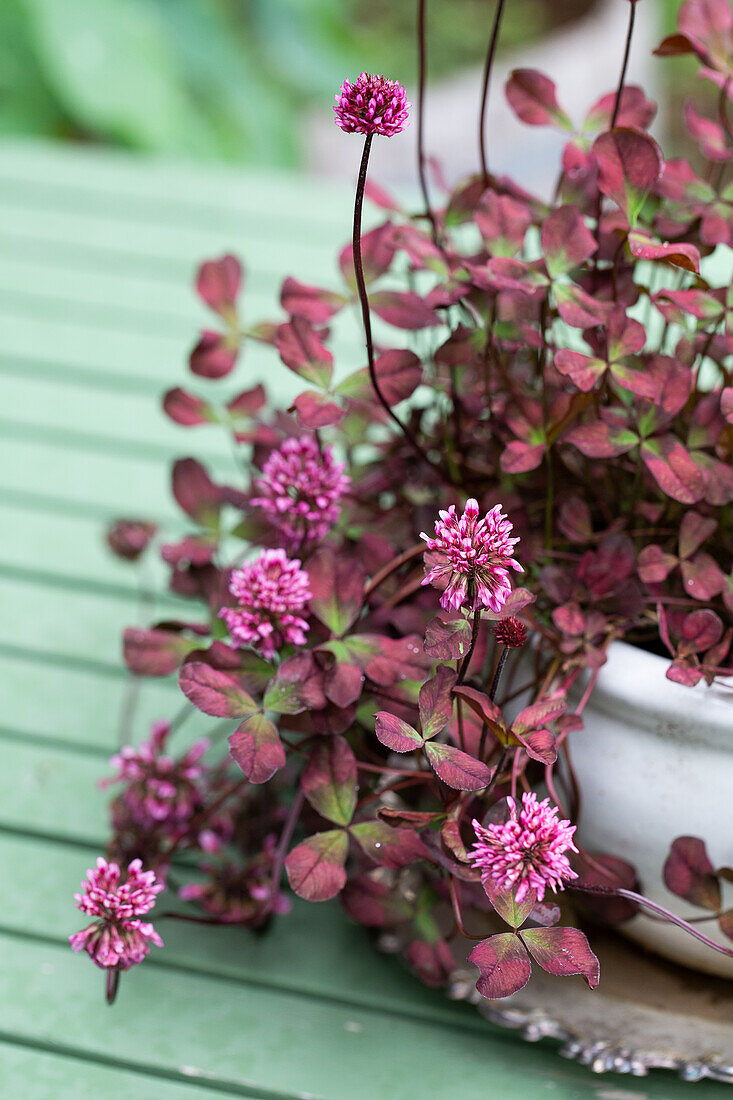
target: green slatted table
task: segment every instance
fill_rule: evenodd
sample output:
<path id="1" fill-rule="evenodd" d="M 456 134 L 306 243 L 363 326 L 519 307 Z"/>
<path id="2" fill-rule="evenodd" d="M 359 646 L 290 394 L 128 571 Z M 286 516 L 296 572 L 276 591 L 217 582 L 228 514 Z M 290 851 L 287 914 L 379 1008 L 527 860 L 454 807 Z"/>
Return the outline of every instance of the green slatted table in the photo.
<path id="1" fill-rule="evenodd" d="M 133 572 L 106 553 L 100 536 L 106 520 L 122 513 L 175 516 L 167 495 L 168 462 L 190 446 L 189 437 L 159 413 L 159 393 L 182 380 L 186 349 L 205 316 L 189 289 L 195 262 L 228 249 L 247 257 L 247 317 L 275 317 L 279 279 L 287 272 L 312 282 L 330 279 L 337 247 L 348 237 L 351 195 L 341 186 L 213 168 L 193 168 L 68 147 L 6 142 L 0 148 L 0 640 L 3 673 L 0 786 L 0 864 L 4 894 L 0 917 L 0 1091 L 1 1100 L 82 1100 L 103 1095 L 119 1100 L 200 1100 L 217 1095 L 275 1100 L 412 1100 L 416 1098 L 556 1097 L 560 1100 L 688 1097 L 691 1089 L 667 1074 L 648 1079 L 594 1078 L 585 1069 L 559 1060 L 551 1047 L 530 1047 L 488 1025 L 474 1010 L 421 987 L 392 959 L 377 955 L 362 930 L 351 925 L 337 906 L 299 906 L 264 939 L 236 930 L 166 926 L 166 948 L 124 979 L 115 1009 L 103 1007 L 101 975 L 67 948 L 66 937 L 79 923 L 70 897 L 106 838 L 105 799 L 95 785 L 117 743 L 120 705 L 127 683 L 118 652 L 122 626 L 176 610 L 169 595 L 140 603 Z M 136 731 L 139 736 L 153 717 L 172 714 L 179 702 L 175 685 L 150 681 L 142 686 Z M 231 462 L 227 446 L 205 427 L 197 441 L 216 470 Z M 271 372 L 267 348 L 248 350 L 243 373 L 248 382 Z M 361 362 L 355 332 L 339 334 L 339 360 L 351 368 Z M 693 1088 L 702 1099 L 729 1093 L 708 1082 Z"/>

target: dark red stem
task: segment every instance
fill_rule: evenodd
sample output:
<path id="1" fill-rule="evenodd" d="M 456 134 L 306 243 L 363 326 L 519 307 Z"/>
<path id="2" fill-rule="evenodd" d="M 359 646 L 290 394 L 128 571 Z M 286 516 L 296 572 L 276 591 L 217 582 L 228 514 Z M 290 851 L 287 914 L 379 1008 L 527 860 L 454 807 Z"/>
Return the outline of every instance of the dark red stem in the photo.
<path id="1" fill-rule="evenodd" d="M 640 906 L 662 917 L 668 922 L 682 929 L 707 946 L 733 959 L 733 949 L 726 948 L 700 932 L 682 918 L 674 914 L 666 908 L 635 892 L 621 887 L 608 887 L 570 884 L 570 888 L 581 892 L 622 897 L 634 902 Z"/>
<path id="2" fill-rule="evenodd" d="M 285 821 L 273 862 L 269 906 L 270 911 L 275 903 L 280 885 L 280 880 L 285 859 L 292 835 L 303 806 L 304 795 L 302 790 L 299 786 L 294 798 Z"/>
<path id="3" fill-rule="evenodd" d="M 479 126 L 479 145 L 481 166 L 484 188 L 488 187 L 489 179 L 486 146 L 485 126 L 490 79 L 498 38 L 505 0 L 498 0 L 494 20 L 491 37 L 484 68 Z"/>
<path id="4" fill-rule="evenodd" d="M 361 242 L 362 208 L 373 134 L 366 135 L 359 171 L 355 199 L 353 229 L 353 254 L 355 274 L 364 330 L 370 380 L 376 396 L 386 413 L 398 427 L 420 458 L 435 469 L 436 464 L 432 461 L 412 433 L 391 408 L 380 387 L 376 375 L 374 350 L 369 303 L 363 270 Z"/>
<path id="5" fill-rule="evenodd" d="M 636 0 L 630 0 L 629 6 L 630 8 L 629 21 L 621 72 L 610 125 L 610 130 L 615 127 L 620 108 L 623 90 L 627 72 L 630 54 L 631 44 L 635 22 Z"/>
<path id="6" fill-rule="evenodd" d="M 417 135 L 418 169 L 419 181 L 425 207 L 425 212 L 431 226 L 431 233 L 434 244 L 438 245 L 438 237 L 436 221 L 430 200 L 427 179 L 424 146 L 424 99 L 426 75 L 426 33 L 425 18 L 426 0 L 418 0 L 417 26 L 418 48 L 418 93 L 417 116 Z"/>
<path id="7" fill-rule="evenodd" d="M 112 1005 L 116 998 L 119 986 L 120 972 L 119 967 L 108 967 L 106 973 L 106 1000 L 108 1005 Z"/>

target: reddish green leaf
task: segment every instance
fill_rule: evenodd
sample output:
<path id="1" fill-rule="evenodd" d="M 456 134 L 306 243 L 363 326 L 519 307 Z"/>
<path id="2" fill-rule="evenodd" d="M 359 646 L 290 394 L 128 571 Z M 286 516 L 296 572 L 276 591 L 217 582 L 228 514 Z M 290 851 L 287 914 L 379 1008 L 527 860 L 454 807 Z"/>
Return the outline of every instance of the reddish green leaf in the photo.
<path id="1" fill-rule="evenodd" d="M 628 241 L 630 250 L 635 257 L 643 260 L 660 262 L 696 273 L 700 272 L 700 252 L 693 244 L 682 242 L 671 243 L 654 241 L 646 232 L 639 230 L 634 230 L 629 234 Z"/>
<path id="2" fill-rule="evenodd" d="M 210 405 L 201 398 L 189 393 L 181 388 L 177 387 L 166 392 L 163 399 L 163 410 L 170 419 L 183 426 L 195 426 L 216 420 L 216 415 Z"/>
<path id="3" fill-rule="evenodd" d="M 425 635 L 425 652 L 435 659 L 442 660 L 460 659 L 469 651 L 472 630 L 470 622 L 464 618 L 446 620 L 437 616 L 428 623 Z"/>
<path id="4" fill-rule="evenodd" d="M 307 764 L 301 776 L 300 785 L 308 801 L 320 815 L 339 825 L 348 825 L 355 809 L 357 798 L 357 773 L 356 760 L 350 747 L 343 737 L 339 736 L 320 741 L 311 753 Z"/>
<path id="5" fill-rule="evenodd" d="M 560 716 L 567 708 L 567 703 L 564 697 L 537 702 L 523 709 L 512 722 L 512 732 L 523 734 L 532 729 L 542 726 Z"/>
<path id="6" fill-rule="evenodd" d="M 219 379 L 229 374 L 235 366 L 240 350 L 240 337 L 234 333 L 221 333 L 211 330 L 202 330 L 198 341 L 191 351 L 189 358 L 189 367 L 196 376 L 212 379 Z"/>
<path id="7" fill-rule="evenodd" d="M 410 828 L 394 828 L 382 821 L 374 820 L 351 825 L 349 829 L 350 834 L 359 845 L 363 852 L 375 862 L 385 867 L 397 869 L 424 858 L 429 858 L 430 854 L 415 830 Z"/>
<path id="8" fill-rule="evenodd" d="M 532 221 L 531 214 L 527 206 L 507 195 L 500 195 L 493 191 L 485 191 L 475 213 L 474 221 L 492 256 L 514 256 L 521 250 L 527 230 Z"/>
<path id="9" fill-rule="evenodd" d="M 300 316 L 313 325 L 325 324 L 346 303 L 346 299 L 338 293 L 302 283 L 291 277 L 287 277 L 282 284 L 280 300 L 283 309 L 292 316 Z"/>
<path id="10" fill-rule="evenodd" d="M 463 839 L 458 822 L 453 817 L 445 821 L 441 827 L 441 838 L 443 843 L 450 853 L 460 862 L 466 863 L 469 862 L 469 854 Z"/>
<path id="11" fill-rule="evenodd" d="M 690 504 L 696 503 L 703 497 L 705 490 L 705 479 L 702 471 L 681 443 L 671 435 L 644 441 L 641 448 L 642 459 L 664 493 L 681 503 Z"/>
<path id="12" fill-rule="evenodd" d="M 390 927 L 408 918 L 411 911 L 410 906 L 397 890 L 391 888 L 385 883 L 366 875 L 360 875 L 348 881 L 341 894 L 341 902 L 349 915 L 360 924 L 370 927 Z"/>
<path id="13" fill-rule="evenodd" d="M 440 325 L 440 319 L 431 307 L 417 294 L 411 291 L 379 291 L 370 295 L 370 305 L 373 310 L 382 320 L 395 327 L 407 330 L 417 330 Z"/>
<path id="14" fill-rule="evenodd" d="M 422 380 L 422 367 L 420 359 L 413 352 L 406 349 L 390 349 L 378 357 L 375 363 L 375 371 L 380 389 L 388 404 L 394 405 L 410 397 Z"/>
<path id="15" fill-rule="evenodd" d="M 229 748 L 232 758 L 249 780 L 254 784 L 266 783 L 286 762 L 286 755 L 277 730 L 273 723 L 261 713 L 257 713 L 244 720 L 228 739 Z"/>
<path id="16" fill-rule="evenodd" d="M 639 576 L 646 584 L 657 584 L 663 582 L 678 563 L 678 558 L 674 555 L 664 552 L 660 546 L 652 544 L 644 547 L 639 554 L 637 564 Z"/>
<path id="17" fill-rule="evenodd" d="M 516 903 L 513 891 L 500 891 L 489 881 L 484 884 L 484 889 L 491 904 L 501 918 L 514 929 L 520 928 L 528 918 L 536 902 L 536 894 L 531 889 L 521 903 Z"/>
<path id="18" fill-rule="evenodd" d="M 647 129 L 657 113 L 657 105 L 647 98 L 640 87 L 632 85 L 625 85 L 622 90 L 617 112 L 617 91 L 608 93 L 596 102 L 590 110 L 583 125 L 583 132 L 597 132 L 609 129 L 615 110 L 617 115 L 617 126 Z"/>
<path id="19" fill-rule="evenodd" d="M 275 676 L 268 685 L 263 701 L 263 709 L 276 711 L 283 714 L 298 714 L 305 710 L 318 710 L 326 706 L 322 675 L 316 664 L 311 652 L 303 652 L 296 654 L 282 662 Z"/>
<path id="20" fill-rule="evenodd" d="M 555 927 L 522 930 L 521 935 L 522 940 L 535 961 L 547 972 L 556 976 L 582 975 L 591 989 L 598 987 L 600 976 L 600 966 L 597 958 L 592 951 L 584 934 L 578 929 L 570 927 Z"/>
<path id="21" fill-rule="evenodd" d="M 519 119 L 529 125 L 546 126 L 556 126 L 566 130 L 572 130 L 572 122 L 558 104 L 555 83 L 543 74 L 533 69 L 516 69 L 512 73 L 505 87 L 506 98 Z"/>
<path id="22" fill-rule="evenodd" d="M 487 765 L 452 745 L 445 745 L 429 741 L 424 746 L 426 757 L 438 776 L 452 789 L 472 791 L 483 789 L 491 780 L 493 772 Z"/>
<path id="23" fill-rule="evenodd" d="M 126 628 L 123 637 L 123 652 L 125 664 L 130 671 L 140 676 L 166 676 L 178 669 L 186 655 L 196 647 L 197 643 L 179 632 L 160 629 L 146 629 Z"/>
<path id="24" fill-rule="evenodd" d="M 204 262 L 200 265 L 196 278 L 196 291 L 205 303 L 212 309 L 230 320 L 241 287 L 243 271 L 239 261 L 233 254 L 226 254 L 220 258 Z"/>
<path id="25" fill-rule="evenodd" d="M 427 811 L 414 811 L 403 809 L 395 809 L 388 807 L 381 807 L 378 811 L 378 817 L 392 827 L 415 827 L 420 828 L 444 819 L 446 813 L 438 811 L 433 812 Z"/>
<path id="26" fill-rule="evenodd" d="M 634 226 L 647 196 L 661 175 L 664 162 L 659 148 L 652 138 L 640 131 L 622 127 L 617 127 L 600 135 L 593 144 L 593 151 L 598 161 L 600 190 L 614 201 L 624 213 L 630 226 Z"/>
<path id="27" fill-rule="evenodd" d="M 227 402 L 226 407 L 230 417 L 234 421 L 251 419 L 266 403 L 266 394 L 263 386 L 259 384 L 250 389 L 240 392 Z"/>
<path id="28" fill-rule="evenodd" d="M 470 708 L 486 723 L 495 735 L 501 738 L 506 736 L 506 725 L 501 710 L 497 704 L 492 701 L 486 693 L 474 688 L 464 685 L 460 685 L 454 689 L 454 694 L 465 701 Z"/>
<path id="29" fill-rule="evenodd" d="M 422 733 L 424 738 L 431 738 L 445 728 L 453 713 L 453 703 L 452 690 L 455 684 L 457 675 L 454 670 L 445 665 L 440 665 L 436 671 L 436 675 L 422 685 L 419 695 L 419 710 Z"/>
<path id="30" fill-rule="evenodd" d="M 553 279 L 579 266 L 597 250 L 597 244 L 578 209 L 573 204 L 554 208 L 542 224 L 541 245 L 548 271 Z"/>
<path id="31" fill-rule="evenodd" d="M 325 901 L 337 895 L 346 883 L 345 863 L 348 852 L 348 836 L 342 829 L 335 829 L 316 834 L 310 837 L 291 850 L 285 861 L 285 867 L 290 885 L 296 894 L 306 900 L 314 902 Z"/>
<path id="32" fill-rule="evenodd" d="M 592 458 L 607 458 L 617 456 L 631 450 L 638 442 L 638 437 L 635 432 L 616 424 L 598 420 L 575 429 L 565 436 L 565 441 L 573 444 L 585 455 Z"/>
<path id="33" fill-rule="evenodd" d="M 608 303 L 598 300 L 574 284 L 554 284 L 553 293 L 561 319 L 570 326 L 582 329 L 586 329 L 606 322 L 610 311 Z"/>
<path id="34" fill-rule="evenodd" d="M 532 731 L 523 735 L 513 732 L 513 736 L 524 748 L 528 756 L 545 764 L 553 764 L 557 758 L 557 753 L 555 745 L 555 737 L 549 730 L 541 729 Z"/>
<path id="35" fill-rule="evenodd" d="M 328 388 L 333 372 L 333 357 L 321 341 L 316 331 L 304 317 L 296 316 L 290 322 L 280 325 L 277 329 L 275 337 L 275 346 L 284 364 L 298 375 L 322 389 Z"/>
<path id="36" fill-rule="evenodd" d="M 528 954 L 516 933 L 500 933 L 478 943 L 468 956 L 468 961 L 474 964 L 480 970 L 480 976 L 475 986 L 481 995 L 489 999 L 497 999 L 509 996 L 521 989 L 527 984 L 531 975 L 531 964 Z"/>
<path id="37" fill-rule="evenodd" d="M 308 573 L 312 595 L 310 606 L 312 613 L 337 636 L 343 635 L 355 621 L 363 602 L 364 574 L 358 562 L 338 557 L 330 547 L 322 547 L 308 561 L 306 567 Z"/>
<path id="38" fill-rule="evenodd" d="M 244 690 L 241 683 L 235 674 L 218 670 L 205 663 L 197 662 L 187 662 L 181 669 L 179 676 L 179 686 L 188 699 L 200 710 L 207 714 L 218 717 L 236 718 L 248 716 L 257 712 L 259 708 L 249 693 Z"/>
<path id="39" fill-rule="evenodd" d="M 193 458 L 181 458 L 174 463 L 172 474 L 172 490 L 175 500 L 182 509 L 197 522 L 204 526 L 216 526 L 222 502 L 222 494 L 220 488 L 214 484 L 202 464 Z"/>
<path id="40" fill-rule="evenodd" d="M 720 885 L 702 839 L 689 836 L 682 836 L 674 839 L 664 866 L 663 875 L 666 886 L 671 892 L 695 905 L 715 911 L 719 910 L 722 902 Z"/>
<path id="41" fill-rule="evenodd" d="M 394 226 L 389 221 L 362 235 L 361 240 L 362 263 L 365 281 L 368 284 L 379 278 L 389 270 L 395 253 Z M 339 257 L 339 264 L 344 278 L 352 289 L 356 289 L 352 244 L 348 244 L 342 251 Z M 371 184 L 367 183 L 367 188 L 374 188 Z"/>
<path id="42" fill-rule="evenodd" d="M 501 468 L 505 473 L 514 474 L 528 472 L 540 466 L 543 460 L 546 447 L 546 442 L 532 444 L 521 441 L 512 441 L 506 447 L 500 457 Z"/>
<path id="43" fill-rule="evenodd" d="M 400 753 L 405 753 L 421 747 L 424 743 L 424 738 L 411 726 L 401 719 L 387 712 L 377 712 L 375 716 L 375 732 L 380 742 L 393 751 Z"/>
<path id="44" fill-rule="evenodd" d="M 317 430 L 340 422 L 345 414 L 343 409 L 329 398 L 328 394 L 312 390 L 307 390 L 297 396 L 289 410 L 291 412 L 295 412 L 296 418 L 300 426 L 309 430 Z"/>
<path id="45" fill-rule="evenodd" d="M 579 876 L 574 885 L 578 886 L 589 885 L 615 888 L 620 887 L 633 891 L 638 889 L 637 875 L 633 866 L 616 857 L 594 852 L 580 852 L 574 858 L 574 867 Z M 621 923 L 630 919 L 638 913 L 638 906 L 627 898 L 610 895 L 605 896 L 589 893 L 582 896 L 583 907 L 604 921 L 611 923 Z"/>
<path id="46" fill-rule="evenodd" d="M 560 349 L 555 356 L 555 365 L 558 371 L 563 375 L 570 378 L 574 385 L 584 392 L 590 392 L 606 371 L 607 365 L 604 360 L 586 355 L 569 349 Z"/>
<path id="47" fill-rule="evenodd" d="M 326 698 L 336 706 L 346 708 L 359 699 L 362 693 L 364 681 L 364 675 L 356 665 L 347 663 L 337 663 L 331 672 L 327 673 L 324 681 Z"/>

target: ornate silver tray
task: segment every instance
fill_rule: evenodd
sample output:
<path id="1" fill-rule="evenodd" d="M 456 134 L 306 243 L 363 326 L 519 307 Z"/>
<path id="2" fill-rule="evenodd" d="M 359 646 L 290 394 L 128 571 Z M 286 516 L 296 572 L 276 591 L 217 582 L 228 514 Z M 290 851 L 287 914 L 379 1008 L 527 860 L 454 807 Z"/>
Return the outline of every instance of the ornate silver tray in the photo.
<path id="1" fill-rule="evenodd" d="M 656 1068 L 676 1071 L 683 1080 L 694 1082 L 706 1078 L 733 1085 L 733 982 L 676 967 L 611 934 L 594 929 L 591 943 L 601 962 L 601 986 L 592 992 L 580 978 L 552 978 L 536 968 L 526 988 L 503 1001 L 486 1001 L 475 990 L 476 968 L 458 963 L 448 987 L 451 998 L 470 1001 L 493 1023 L 518 1032 L 530 1043 L 546 1038 L 560 1041 L 559 1055 L 588 1066 L 595 1073 L 613 1072 L 641 1076 Z M 382 948 L 393 951 L 398 945 L 384 936 Z"/>

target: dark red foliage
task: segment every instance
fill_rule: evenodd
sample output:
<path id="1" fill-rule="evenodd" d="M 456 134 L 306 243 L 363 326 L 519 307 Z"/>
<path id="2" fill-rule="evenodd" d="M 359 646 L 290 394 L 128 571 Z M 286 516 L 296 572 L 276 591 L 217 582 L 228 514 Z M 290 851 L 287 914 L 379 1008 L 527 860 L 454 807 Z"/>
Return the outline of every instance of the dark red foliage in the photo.
<path id="1" fill-rule="evenodd" d="M 497 887 L 472 863 L 473 825 L 504 824 L 513 798 L 542 785 L 573 814 L 579 802 L 559 761 L 567 734 L 579 728 L 593 678 L 615 638 L 669 654 L 668 677 L 687 686 L 733 674 L 733 577 L 730 560 L 733 496 L 733 299 L 706 262 L 716 245 L 733 243 L 733 191 L 724 176 L 733 156 L 728 106 L 733 60 L 733 24 L 727 0 L 686 0 L 661 55 L 693 54 L 716 89 L 715 118 L 688 107 L 684 118 L 701 157 L 667 162 L 647 130 L 656 108 L 636 86 L 608 92 L 582 120 L 571 119 L 547 75 L 516 69 L 506 85 L 507 100 L 523 124 L 553 127 L 566 135 L 556 194 L 550 203 L 487 171 L 459 183 L 439 206 L 413 214 L 370 183 L 377 218 L 360 243 L 376 346 L 373 360 L 339 361 L 331 335 L 359 303 L 352 244 L 340 251 L 335 288 L 285 278 L 279 319 L 244 326 L 238 308 L 243 268 L 231 255 L 201 265 L 195 287 L 222 327 L 203 332 L 189 359 L 206 397 L 178 386 L 164 395 L 164 412 L 183 429 L 217 424 L 237 452 L 228 475 L 187 456 L 173 466 L 172 491 L 184 523 L 164 536 L 161 552 L 174 594 L 197 604 L 191 619 L 126 630 L 123 650 L 129 670 L 144 677 L 178 674 L 183 695 L 212 720 L 213 746 L 192 820 L 181 835 L 134 829 L 118 815 L 114 851 L 141 852 L 162 869 L 181 844 L 198 852 L 203 883 L 185 888 L 210 913 L 262 927 L 284 907 L 281 882 L 310 902 L 340 896 L 352 919 L 390 932 L 424 983 L 443 986 L 468 949 L 460 928 L 485 936 L 470 951 L 484 997 L 505 997 L 525 985 L 533 967 L 598 983 L 598 962 L 579 929 L 558 926 L 558 906 Z M 424 585 L 422 531 L 431 537 L 439 511 L 472 499 L 483 516 L 500 501 L 512 524 L 523 575 L 497 611 L 441 608 L 442 589 Z M 721 913 L 720 882 L 733 872 L 712 867 L 702 840 L 683 836 L 675 841 L 664 871 L 668 889 L 714 913 L 727 936 L 733 932 L 731 911 Z M 618 922 L 638 913 L 633 901 L 612 892 L 634 890 L 634 869 L 613 855 L 580 852 L 573 865 L 590 915 Z M 262 386 L 228 378 L 253 339 L 297 385 L 290 409 L 272 410 Z M 134 561 L 155 534 L 154 525 L 127 520 L 109 529 L 113 551 Z M 282 518 L 294 520 L 285 564 Z M 473 600 L 477 566 L 469 565 L 466 602 Z M 510 930 L 491 935 L 494 920 Z"/>

